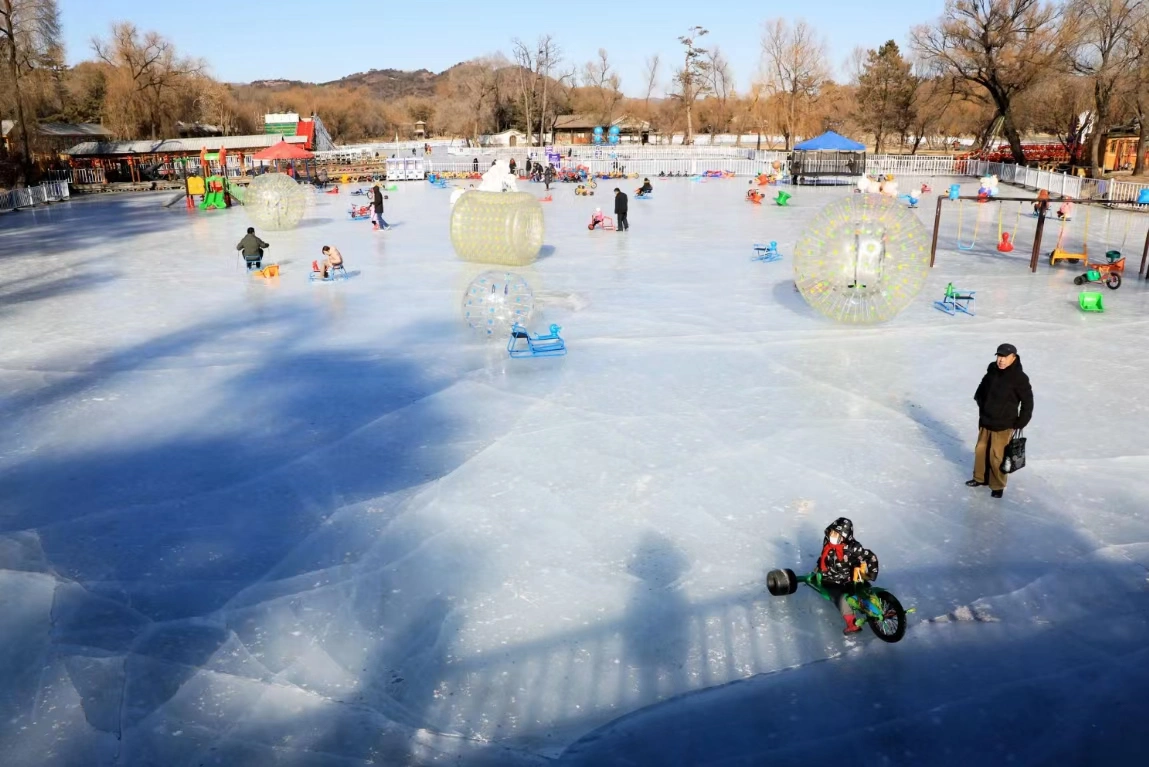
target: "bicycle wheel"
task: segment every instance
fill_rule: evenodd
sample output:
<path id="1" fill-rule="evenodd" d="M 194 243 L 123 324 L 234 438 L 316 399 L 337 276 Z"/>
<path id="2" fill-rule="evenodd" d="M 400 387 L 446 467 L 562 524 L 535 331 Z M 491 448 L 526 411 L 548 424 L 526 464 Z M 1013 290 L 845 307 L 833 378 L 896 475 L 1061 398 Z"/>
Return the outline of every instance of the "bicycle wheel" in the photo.
<path id="1" fill-rule="evenodd" d="M 883 641 L 891 643 L 900 641 L 904 636 L 906 629 L 906 615 L 905 611 L 894 595 L 888 592 L 882 591 L 874 596 L 881 602 L 884 615 L 883 619 L 871 618 L 867 621 L 875 635 Z"/>
<path id="2" fill-rule="evenodd" d="M 1122 281 L 1120 274 L 1112 272 L 1106 276 L 1105 283 L 1108 288 L 1114 290 L 1118 289 L 1121 285 Z"/>

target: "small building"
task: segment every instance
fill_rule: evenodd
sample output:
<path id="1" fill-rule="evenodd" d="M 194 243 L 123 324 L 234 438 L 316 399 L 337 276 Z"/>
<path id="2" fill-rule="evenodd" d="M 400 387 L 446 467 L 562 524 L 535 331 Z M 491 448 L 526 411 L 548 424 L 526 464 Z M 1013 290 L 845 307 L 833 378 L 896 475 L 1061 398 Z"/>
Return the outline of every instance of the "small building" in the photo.
<path id="1" fill-rule="evenodd" d="M 224 149 L 232 173 L 246 174 L 252 166 L 249 159 L 252 154 L 286 140 L 288 144 L 306 145 L 307 136 L 270 133 L 255 135 L 132 141 L 87 141 L 76 145 L 61 153 L 68 157 L 73 183 L 98 183 L 116 181 L 156 181 L 180 177 L 189 165 L 197 172 L 202 152 L 217 153 Z M 209 172 L 222 172 L 218 167 L 212 167 Z"/>
<path id="2" fill-rule="evenodd" d="M 1136 164 L 1140 127 L 1133 123 L 1132 125 L 1111 128 L 1105 136 L 1103 143 L 1103 170 L 1107 172 L 1128 170 L 1132 170 Z M 1089 145 L 1087 137 L 1079 154 L 1082 162 L 1089 165 Z"/>
<path id="3" fill-rule="evenodd" d="M 423 140 L 427 137 L 426 122 L 422 120 L 419 120 L 414 123 L 414 138 L 418 140 Z"/>
<path id="4" fill-rule="evenodd" d="M 526 134 L 521 131 L 514 129 L 510 129 L 494 134 L 484 135 L 480 142 L 481 146 L 502 147 L 514 147 L 522 145 L 526 146 Z"/>
<path id="5" fill-rule="evenodd" d="M 626 116 L 617 117 L 608 124 L 595 116 L 583 114 L 559 115 L 553 125 L 553 144 L 594 144 L 594 128 L 602 128 L 602 143 L 607 143 L 611 128 L 618 128 L 619 143 L 649 143 L 650 136 L 653 132 L 649 122 Z"/>
<path id="6" fill-rule="evenodd" d="M 101 125 L 90 123 L 73 124 L 54 122 L 44 122 L 29 126 L 35 133 L 33 150 L 55 154 L 79 141 L 88 140 L 105 140 L 111 138 L 113 134 Z M 18 124 L 12 120 L 2 120 L 0 124 L 0 137 L 6 150 L 11 150 L 16 142 L 20 140 Z"/>
<path id="7" fill-rule="evenodd" d="M 314 114 L 309 118 L 302 118 L 296 113 L 269 113 L 264 115 L 264 131 L 265 135 L 290 136 L 305 136 L 305 148 L 311 151 L 329 151 L 335 148 L 333 140 L 318 116 Z"/>

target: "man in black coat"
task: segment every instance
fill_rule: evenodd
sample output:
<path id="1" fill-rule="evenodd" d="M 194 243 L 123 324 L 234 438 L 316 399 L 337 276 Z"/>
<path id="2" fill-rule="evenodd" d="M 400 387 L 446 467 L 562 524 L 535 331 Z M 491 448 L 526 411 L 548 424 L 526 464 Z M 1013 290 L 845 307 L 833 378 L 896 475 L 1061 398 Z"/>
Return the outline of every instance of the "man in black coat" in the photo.
<path id="1" fill-rule="evenodd" d="M 990 364 L 974 396 L 979 408 L 979 434 L 976 447 L 973 478 L 966 483 L 970 488 L 989 484 L 993 498 L 1002 498 L 1008 475 L 1001 471 L 1004 452 L 1015 430 L 1026 428 L 1031 419 L 1034 405 L 1031 384 L 1022 366 L 1016 347 L 1010 344 L 1001 344 L 998 348 L 996 362 Z"/>
<path id="2" fill-rule="evenodd" d="M 627 219 L 628 209 L 628 196 L 618 188 L 614 188 L 615 198 L 614 207 L 614 211 L 616 218 L 616 227 L 617 231 L 622 232 L 629 229 L 629 224 Z"/>
<path id="3" fill-rule="evenodd" d="M 377 230 L 386 230 L 390 228 L 389 224 L 383 219 L 384 205 L 384 197 L 379 183 L 375 183 L 372 188 L 372 212 L 375 219 L 373 223 L 373 228 Z"/>

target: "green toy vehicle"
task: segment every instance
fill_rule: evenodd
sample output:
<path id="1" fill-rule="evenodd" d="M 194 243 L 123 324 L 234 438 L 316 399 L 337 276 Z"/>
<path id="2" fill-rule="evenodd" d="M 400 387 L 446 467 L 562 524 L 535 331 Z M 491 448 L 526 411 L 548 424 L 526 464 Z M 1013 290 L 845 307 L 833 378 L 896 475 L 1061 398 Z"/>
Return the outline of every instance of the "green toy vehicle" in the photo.
<path id="1" fill-rule="evenodd" d="M 853 584 L 853 593 L 847 593 L 847 602 L 854 611 L 856 623 L 860 625 L 868 624 L 875 635 L 884 642 L 894 643 L 902 639 L 905 633 L 907 612 L 893 594 L 884 589 L 865 582 Z M 775 569 L 767 574 L 767 588 L 772 596 L 783 596 L 792 594 L 797 590 L 799 583 L 804 583 L 833 604 L 834 598 L 822 584 L 822 574 L 816 571 L 804 576 L 797 576 L 791 569 Z"/>

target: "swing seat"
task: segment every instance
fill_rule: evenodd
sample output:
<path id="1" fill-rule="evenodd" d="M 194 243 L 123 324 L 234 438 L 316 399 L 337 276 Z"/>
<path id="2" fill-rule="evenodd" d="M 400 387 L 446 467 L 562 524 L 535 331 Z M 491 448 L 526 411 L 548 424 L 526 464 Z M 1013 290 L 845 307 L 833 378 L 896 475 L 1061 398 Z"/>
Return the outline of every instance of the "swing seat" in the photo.
<path id="1" fill-rule="evenodd" d="M 1105 257 L 1110 264 L 1114 264 L 1125 260 L 1119 250 L 1110 250 L 1105 253 Z M 1123 270 L 1123 263 L 1122 268 Z"/>
<path id="2" fill-rule="evenodd" d="M 513 358 L 561 356 L 566 354 L 565 342 L 559 334 L 561 327 L 555 324 L 551 325 L 547 334 L 531 335 L 524 326 L 516 323 L 512 326 L 507 346 L 508 354 Z"/>
<path id="3" fill-rule="evenodd" d="M 971 316 L 975 316 L 970 309 L 970 305 L 974 299 L 975 291 L 962 291 L 954 287 L 952 283 L 948 283 L 946 289 L 945 294 L 942 300 L 933 302 L 936 308 L 952 316 L 959 312 Z"/>
<path id="4" fill-rule="evenodd" d="M 1074 263 L 1086 263 L 1088 259 L 1087 253 L 1075 253 L 1069 252 L 1060 248 L 1055 248 L 1050 254 L 1049 260 L 1050 266 L 1055 265 L 1059 261 L 1068 261 Z"/>
<path id="5" fill-rule="evenodd" d="M 755 253 L 751 260 L 766 262 L 773 262 L 781 260 L 782 256 L 777 250 L 777 243 L 773 241 L 767 244 L 756 243 L 752 246 Z"/>
<path id="6" fill-rule="evenodd" d="M 1083 292 L 1079 294 L 1079 306 L 1082 311 L 1089 312 L 1104 312 L 1102 294 L 1097 292 Z"/>

